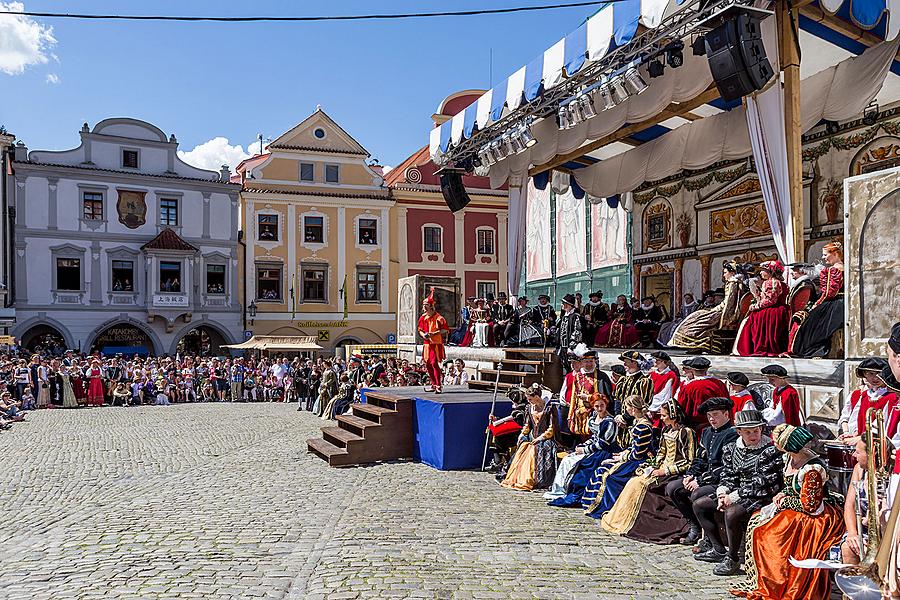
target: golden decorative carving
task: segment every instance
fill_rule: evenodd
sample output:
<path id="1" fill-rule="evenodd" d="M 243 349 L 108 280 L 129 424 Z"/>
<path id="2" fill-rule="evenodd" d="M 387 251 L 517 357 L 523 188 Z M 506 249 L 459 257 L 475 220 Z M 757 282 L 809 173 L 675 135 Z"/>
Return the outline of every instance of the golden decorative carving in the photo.
<path id="1" fill-rule="evenodd" d="M 647 268 L 642 271 L 642 275 L 652 275 L 672 272 L 673 268 L 667 265 L 660 263 L 655 263 L 648 268 Z"/>
<path id="2" fill-rule="evenodd" d="M 735 197 L 761 191 L 761 186 L 759 180 L 756 178 L 748 178 L 733 186 L 717 197 L 717 199 L 723 199 Z"/>
<path id="3" fill-rule="evenodd" d="M 645 250 L 656 251 L 670 244 L 671 230 L 671 208 L 667 201 L 661 201 L 648 207 L 643 216 L 643 238 Z"/>
<path id="4" fill-rule="evenodd" d="M 870 148 L 864 151 L 862 155 L 857 157 L 852 167 L 853 174 L 862 174 L 884 169 L 894 166 L 900 161 L 900 144 L 896 143 L 889 143 L 884 145 Z"/>
<path id="5" fill-rule="evenodd" d="M 771 228 L 763 202 L 735 207 L 731 207 L 713 211 L 710 216 L 710 237 L 712 241 L 723 241 L 767 235 L 771 233 Z"/>
<path id="6" fill-rule="evenodd" d="M 752 250 L 749 250 L 742 254 L 734 257 L 734 261 L 739 264 L 746 264 L 750 263 L 755 264 L 771 260 L 775 260 L 778 258 L 777 253 L 767 254 L 756 252 Z"/>

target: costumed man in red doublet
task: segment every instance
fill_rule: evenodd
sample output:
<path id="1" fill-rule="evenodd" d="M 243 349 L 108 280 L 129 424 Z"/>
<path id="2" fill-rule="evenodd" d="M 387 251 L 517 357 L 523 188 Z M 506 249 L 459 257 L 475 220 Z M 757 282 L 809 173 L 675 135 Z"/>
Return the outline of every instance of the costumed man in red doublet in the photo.
<path id="1" fill-rule="evenodd" d="M 686 359 L 682 364 L 682 369 L 689 380 L 682 385 L 677 398 L 691 426 L 697 431 L 701 431 L 708 423 L 706 415 L 700 412 L 699 408 L 706 400 L 716 397 L 729 397 L 728 391 L 724 383 L 720 380 L 707 374 L 711 364 L 709 360 L 701 356 Z"/>
<path id="2" fill-rule="evenodd" d="M 671 366 L 671 358 L 666 352 L 660 351 L 654 351 L 650 355 L 654 360 L 654 368 L 648 373 L 653 382 L 653 397 L 650 404 L 649 409 L 651 413 L 658 413 L 660 408 L 671 399 L 674 398 L 680 386 L 680 379 L 679 375 Z M 653 424 L 658 427 L 658 421 Z M 653 420 L 657 421 L 658 417 Z"/>
<path id="3" fill-rule="evenodd" d="M 785 423 L 797 427 L 801 427 L 800 404 L 799 392 L 787 382 L 787 371 L 783 366 L 774 364 L 763 368 L 761 372 L 775 389 L 773 393 L 772 406 L 764 410 L 763 414 L 770 428 Z"/>
<path id="4" fill-rule="evenodd" d="M 757 410 L 762 412 L 764 401 L 756 394 L 747 388 L 750 384 L 749 379 L 746 375 L 740 372 L 728 372 L 726 378 L 726 385 L 729 391 L 729 398 L 733 401 L 732 414 L 732 421 L 735 413 L 744 410 Z"/>
<path id="5" fill-rule="evenodd" d="M 424 391 L 442 392 L 442 375 L 441 364 L 445 357 L 444 341 L 449 334 L 449 325 L 445 318 L 435 310 L 434 287 L 423 302 L 423 313 L 418 320 L 418 328 L 419 334 L 423 339 L 423 360 L 431 383 L 431 387 L 426 387 Z"/>
<path id="6" fill-rule="evenodd" d="M 881 378 L 881 372 L 887 365 L 887 361 L 879 357 L 870 357 L 865 359 L 856 367 L 856 375 L 863 383 L 852 392 L 849 400 L 844 406 L 838 421 L 839 440 L 850 446 L 854 446 L 864 433 L 866 425 L 866 415 L 869 408 L 875 407 L 885 411 L 885 420 L 887 424 L 890 408 L 887 404 L 889 392 Z"/>

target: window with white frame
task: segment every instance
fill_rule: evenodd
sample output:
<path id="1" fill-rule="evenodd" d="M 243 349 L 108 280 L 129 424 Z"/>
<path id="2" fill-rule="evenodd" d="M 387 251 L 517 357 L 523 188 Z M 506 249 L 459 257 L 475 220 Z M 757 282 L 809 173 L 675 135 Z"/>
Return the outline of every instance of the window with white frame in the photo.
<path id="1" fill-rule="evenodd" d="M 497 283 L 494 281 L 476 281 L 476 297 L 481 298 L 486 298 L 489 294 L 496 297 L 496 291 Z"/>
<path id="2" fill-rule="evenodd" d="M 279 233 L 278 230 L 278 215 L 274 214 L 258 214 L 258 241 L 277 241 Z"/>
<path id="3" fill-rule="evenodd" d="M 134 261 L 130 260 L 113 260 L 111 265 L 112 275 L 113 291 L 118 292 L 134 292 Z"/>
<path id="4" fill-rule="evenodd" d="M 135 169 L 139 168 L 139 151 L 135 149 L 123 149 L 121 157 L 122 159 L 122 167 L 127 168 Z"/>
<path id="5" fill-rule="evenodd" d="M 304 242 L 309 243 L 320 244 L 324 243 L 324 217 L 318 216 L 307 215 L 303 217 L 304 237 Z"/>
<path id="6" fill-rule="evenodd" d="M 181 269 L 182 265 L 180 261 L 159 261 L 159 286 L 160 292 L 171 293 L 181 293 L 182 289 L 182 276 Z"/>
<path id="7" fill-rule="evenodd" d="M 282 298 L 282 267 L 279 265 L 257 265 L 257 300 L 266 301 L 280 301 Z"/>
<path id="8" fill-rule="evenodd" d="M 208 264 L 206 267 L 206 286 L 207 294 L 225 294 L 225 275 L 226 269 L 224 264 Z"/>
<path id="9" fill-rule="evenodd" d="M 81 260 L 78 258 L 57 258 L 55 267 L 56 271 L 56 289 L 68 291 L 80 291 L 82 287 L 81 270 Z"/>
<path id="10" fill-rule="evenodd" d="M 378 245 L 378 221 L 376 218 L 368 217 L 360 217 L 358 221 L 358 241 L 360 245 Z"/>
<path id="11" fill-rule="evenodd" d="M 377 267 L 357 267 L 357 302 L 379 302 L 380 278 L 380 269 Z"/>
<path id="12" fill-rule="evenodd" d="M 423 234 L 424 238 L 423 243 L 423 248 L 425 252 L 442 252 L 442 228 L 439 226 L 425 226 L 423 229 Z"/>
<path id="13" fill-rule="evenodd" d="M 476 232 L 477 255 L 493 255 L 495 250 L 495 241 L 494 230 L 490 228 L 479 228 Z"/>
<path id="14" fill-rule="evenodd" d="M 83 219 L 89 221 L 100 221 L 104 220 L 103 193 L 101 192 L 85 191 L 82 193 Z"/>
<path id="15" fill-rule="evenodd" d="M 302 297 L 302 302 L 319 302 L 323 303 L 327 302 L 327 266 L 323 265 L 303 265 L 301 269 Z"/>
<path id="16" fill-rule="evenodd" d="M 174 227 L 179 226 L 179 213 L 178 198 L 160 198 L 160 225 Z"/>

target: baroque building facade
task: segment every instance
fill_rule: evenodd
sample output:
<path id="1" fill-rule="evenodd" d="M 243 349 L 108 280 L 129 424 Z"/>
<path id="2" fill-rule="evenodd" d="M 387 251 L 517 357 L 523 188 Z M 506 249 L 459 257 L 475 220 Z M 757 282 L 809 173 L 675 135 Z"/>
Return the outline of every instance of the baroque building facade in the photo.
<path id="1" fill-rule="evenodd" d="M 238 214 L 239 186 L 231 183 L 227 166 L 219 173 L 190 166 L 178 158 L 178 141 L 150 123 L 130 118 L 111 118 L 97 123 L 92 129 L 85 123 L 80 132 L 81 145 L 66 151 L 29 151 L 22 145 L 17 146 L 11 168 L 14 178 L 11 202 L 16 210 L 15 263 L 17 323 L 13 331 L 22 346 L 30 349 L 59 347 L 92 351 L 163 354 L 182 352 L 218 353 L 220 345 L 239 341 L 242 312 L 238 290 Z"/>

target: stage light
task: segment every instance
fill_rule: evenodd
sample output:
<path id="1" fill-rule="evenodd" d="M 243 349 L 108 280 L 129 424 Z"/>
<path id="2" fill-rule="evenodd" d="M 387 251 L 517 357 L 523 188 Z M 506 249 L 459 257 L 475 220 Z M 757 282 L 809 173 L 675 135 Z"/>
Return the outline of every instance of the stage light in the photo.
<path id="1" fill-rule="evenodd" d="M 568 129 L 570 126 L 568 109 L 565 106 L 561 106 L 558 111 L 558 125 L 560 129 Z"/>
<path id="2" fill-rule="evenodd" d="M 878 102 L 873 100 L 870 104 L 865 107 L 862 120 L 863 124 L 871 127 L 871 126 L 875 125 L 880 115 Z"/>
<path id="3" fill-rule="evenodd" d="M 646 90 L 649 87 L 635 67 L 630 67 L 624 75 L 624 78 L 626 85 L 634 95 L 640 94 Z"/>
<path id="4" fill-rule="evenodd" d="M 603 111 L 608 110 L 616 106 L 616 102 L 613 100 L 611 91 L 609 85 L 603 85 L 599 88 L 598 92 L 603 102 Z"/>
<path id="5" fill-rule="evenodd" d="M 505 151 L 504 145 L 499 138 L 491 142 L 490 147 L 493 155 L 496 161 L 499 162 L 505 159 L 507 155 Z"/>
<path id="6" fill-rule="evenodd" d="M 578 103 L 586 120 L 595 117 L 597 113 L 594 107 L 592 99 L 589 94 L 584 94 L 579 98 Z"/>
<path id="7" fill-rule="evenodd" d="M 656 59 L 649 62 L 648 67 L 648 74 L 650 78 L 656 78 L 661 77 L 664 73 L 665 65 L 661 59 Z"/>
<path id="8" fill-rule="evenodd" d="M 484 145 L 480 150 L 481 162 L 485 165 L 490 166 L 496 163 L 496 161 L 490 149 L 489 145 Z"/>
<path id="9" fill-rule="evenodd" d="M 573 101 L 568 104 L 567 107 L 569 118 L 570 127 L 573 127 L 579 124 L 585 120 L 585 116 L 582 111 L 577 101 Z"/>
<path id="10" fill-rule="evenodd" d="M 511 150 L 513 154 L 518 154 L 522 152 L 525 148 L 521 141 L 520 136 L 518 131 L 513 131 L 508 134 L 508 146 Z"/>
<path id="11" fill-rule="evenodd" d="M 482 163 L 474 167 L 474 174 L 477 176 L 481 176 L 483 177 L 489 175 L 490 170 L 490 166 Z"/>
<path id="12" fill-rule="evenodd" d="M 683 65 L 684 61 L 683 54 L 684 43 L 680 40 L 675 40 L 669 43 L 666 48 L 666 56 L 668 65 L 673 68 L 677 68 Z"/>
<path id="13" fill-rule="evenodd" d="M 612 97 L 616 104 L 620 104 L 628 99 L 628 94 L 620 80 L 614 80 L 610 85 L 612 93 Z"/>
<path id="14" fill-rule="evenodd" d="M 524 148 L 529 148 L 535 145 L 537 141 L 533 135 L 528 124 L 525 124 L 519 133 L 520 139 Z"/>
<path id="15" fill-rule="evenodd" d="M 706 50 L 705 37 L 701 35 L 694 38 L 691 45 L 692 49 L 693 55 L 698 56 L 702 56 L 706 54 Z"/>

